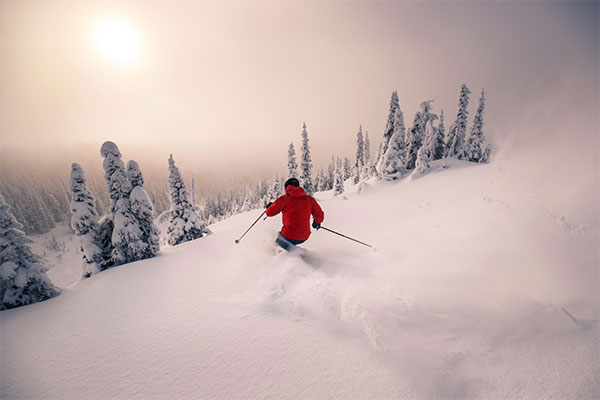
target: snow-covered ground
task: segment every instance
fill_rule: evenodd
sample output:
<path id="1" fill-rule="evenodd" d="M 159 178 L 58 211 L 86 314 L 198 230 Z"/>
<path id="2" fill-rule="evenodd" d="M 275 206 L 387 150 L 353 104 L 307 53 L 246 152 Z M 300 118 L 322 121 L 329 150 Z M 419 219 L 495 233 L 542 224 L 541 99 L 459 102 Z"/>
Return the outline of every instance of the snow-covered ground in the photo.
<path id="1" fill-rule="evenodd" d="M 320 229 L 303 246 L 308 252 L 302 257 L 277 251 L 272 242 L 280 226 L 280 217 L 259 222 L 237 246 L 234 242 L 260 213 L 260 209 L 211 225 L 213 235 L 175 247 L 165 247 L 157 258 L 113 268 L 74 285 L 73 276 L 81 273 L 79 259 L 65 256 L 65 263 L 56 262 L 48 275 L 66 290 L 59 297 L 42 303 L 1 312 L 1 398 L 67 399 L 238 398 L 380 398 L 592 399 L 600 397 L 598 230 L 598 190 L 564 179 L 523 157 L 480 165 L 451 161 L 446 169 L 437 161 L 426 177 L 408 177 L 399 182 L 365 182 L 334 199 L 329 192 L 316 194 L 326 214 L 323 225 L 374 245 L 373 251 Z"/>

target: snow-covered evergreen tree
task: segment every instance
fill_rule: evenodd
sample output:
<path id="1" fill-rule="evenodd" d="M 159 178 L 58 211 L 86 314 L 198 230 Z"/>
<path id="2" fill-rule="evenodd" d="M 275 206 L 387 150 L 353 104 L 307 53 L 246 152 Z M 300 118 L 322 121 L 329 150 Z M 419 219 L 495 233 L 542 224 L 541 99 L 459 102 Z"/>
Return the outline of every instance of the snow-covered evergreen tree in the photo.
<path id="1" fill-rule="evenodd" d="M 434 136 L 432 143 L 431 154 L 431 159 L 434 160 L 442 159 L 444 156 L 446 146 L 444 141 L 445 139 L 444 114 L 443 109 L 440 114 L 439 123 L 435 129 Z"/>
<path id="2" fill-rule="evenodd" d="M 327 190 L 322 188 L 324 188 L 325 175 L 322 167 L 320 167 L 317 174 L 315 178 L 314 185 L 316 191 L 317 191 Z"/>
<path id="3" fill-rule="evenodd" d="M 56 288 L 46 275 L 47 268 L 42 263 L 42 259 L 31 250 L 29 246 L 32 242 L 21 229 L 22 225 L 16 221 L 3 195 L 0 193 L 0 297 L 1 301 L 0 310 L 8 309 L 30 304 L 49 299 L 60 294 L 60 290 Z"/>
<path id="4" fill-rule="evenodd" d="M 415 164 L 417 157 L 418 150 L 422 147 L 425 137 L 425 129 L 426 125 L 430 120 L 432 121 L 437 119 L 437 115 L 431 112 L 431 104 L 434 100 L 429 100 L 421 103 L 420 105 L 420 109 L 416 114 L 414 119 L 413 126 L 410 131 L 407 151 L 407 155 L 405 163 L 405 168 L 408 170 L 415 168 Z"/>
<path id="5" fill-rule="evenodd" d="M 450 140 L 447 144 L 447 148 L 446 157 L 458 157 L 460 160 L 464 154 L 464 145 L 467 127 L 469 95 L 471 93 L 466 84 L 462 84 L 458 104 L 457 117 L 450 130 L 449 138 Z"/>
<path id="6" fill-rule="evenodd" d="M 279 197 L 284 194 L 284 183 L 277 175 L 271 187 L 267 193 L 266 198 L 266 202 L 273 202 Z"/>
<path id="7" fill-rule="evenodd" d="M 352 169 L 350 160 L 346 157 L 344 157 L 343 164 L 343 176 L 344 180 L 348 179 L 351 177 L 352 173 Z"/>
<path id="8" fill-rule="evenodd" d="M 395 180 L 400 178 L 405 171 L 404 167 L 406 154 L 405 129 L 403 118 L 403 114 L 398 107 L 394 120 L 394 130 L 387 150 L 383 157 L 381 177 L 387 180 Z"/>
<path id="9" fill-rule="evenodd" d="M 172 155 L 169 156 L 169 191 L 171 199 L 171 207 L 172 211 L 167 232 L 167 240 L 170 245 L 175 245 L 202 237 L 207 231 L 205 226 L 198 215 L 194 211 L 187 192 L 184 182 L 174 161 Z"/>
<path id="10" fill-rule="evenodd" d="M 120 151 L 115 143 L 108 141 L 101 146 L 101 154 L 104 158 L 103 166 L 105 171 L 105 179 L 107 183 L 109 196 L 111 202 L 108 217 L 110 222 L 105 222 L 106 226 L 100 229 L 107 228 L 112 225 L 112 229 L 110 233 L 111 243 L 111 262 L 114 266 L 139 260 L 141 254 L 145 252 L 148 245 L 142 241 L 142 235 L 138 221 L 131 212 L 129 198 L 131 191 L 131 184 L 127 178 Z M 103 234 L 109 235 L 109 232 L 101 233 L 100 241 L 105 242 L 102 238 Z M 102 249 L 105 253 L 109 249 Z"/>
<path id="11" fill-rule="evenodd" d="M 123 197 L 117 201 L 115 211 L 113 215 L 113 222 L 114 226 L 111 238 L 113 247 L 112 254 L 112 260 L 114 265 L 119 265 L 143 259 L 142 255 L 148 251 L 149 245 L 142 240 L 143 236 L 138 220 L 133 214 L 131 210 L 129 197 Z"/>
<path id="12" fill-rule="evenodd" d="M 73 162 L 70 177 L 70 187 L 72 195 L 71 208 L 72 216 L 71 221 L 71 225 L 80 242 L 80 249 L 83 261 L 82 265 L 84 277 L 89 277 L 103 269 L 106 261 L 105 256 L 102 250 L 102 245 L 99 241 L 98 227 L 98 217 L 95 206 L 95 199 L 92 193 L 88 190 L 82 167 L 78 164 Z"/>
<path id="13" fill-rule="evenodd" d="M 423 147 L 427 149 L 428 153 L 427 153 L 431 158 L 433 148 L 433 144 L 435 139 L 436 129 L 433 125 L 432 121 L 431 120 L 426 123 Z"/>
<path id="14" fill-rule="evenodd" d="M 344 170 L 342 162 L 338 159 L 335 164 L 334 183 L 333 185 L 334 195 L 335 196 L 339 195 L 343 193 L 345 189 L 344 186 Z"/>
<path id="15" fill-rule="evenodd" d="M 370 142 L 368 134 L 368 131 L 365 132 L 364 144 L 364 148 L 363 153 L 365 164 L 371 160 L 370 149 Z"/>
<path id="16" fill-rule="evenodd" d="M 422 174 L 430 167 L 429 163 L 430 155 L 430 151 L 426 146 L 422 146 L 419 150 L 417 156 L 416 164 L 415 165 L 415 169 L 417 173 Z"/>
<path id="17" fill-rule="evenodd" d="M 363 168 L 365 164 L 365 146 L 362 131 L 362 125 L 360 125 L 359 130 L 357 134 L 357 139 L 356 143 L 357 145 L 355 161 L 355 165 L 359 170 Z"/>
<path id="18" fill-rule="evenodd" d="M 110 200 L 109 214 L 115 214 L 117 201 L 122 198 L 127 198 L 131 190 L 131 185 L 126 176 L 124 163 L 121 159 L 121 154 L 116 144 L 110 141 L 105 141 L 101 147 L 101 156 L 104 158 L 103 165 L 105 172 L 105 177 L 108 187 L 108 193 Z"/>
<path id="19" fill-rule="evenodd" d="M 292 177 L 298 177 L 298 165 L 296 159 L 296 155 L 294 147 L 293 142 L 289 144 L 288 153 L 288 179 Z"/>
<path id="20" fill-rule="evenodd" d="M 300 169 L 301 167 L 300 179 L 301 185 L 307 194 L 311 195 L 315 192 L 312 180 L 312 162 L 310 153 L 310 149 L 308 139 L 308 134 L 306 129 L 306 125 L 307 124 L 303 123 L 303 129 L 301 134 L 302 140 L 301 150 Z"/>
<path id="21" fill-rule="evenodd" d="M 394 90 L 391 95 L 388 116 L 385 129 L 384 129 L 382 146 L 382 154 L 384 154 L 387 150 L 388 145 L 392 135 L 393 135 L 394 124 L 394 120 L 396 113 L 396 111 L 399 107 L 399 100 L 398 95 L 396 90 Z"/>
<path id="22" fill-rule="evenodd" d="M 129 199 L 131 212 L 138 221 L 141 234 L 141 241 L 148 245 L 142 253 L 136 255 L 136 259 L 144 259 L 153 257 L 157 255 L 160 249 L 159 240 L 160 232 L 154 221 L 154 210 L 152 202 L 149 196 L 143 186 L 144 182 L 141 170 L 138 165 L 134 160 L 130 160 L 127 164 L 127 175 L 129 180 L 133 187 Z"/>
<path id="23" fill-rule="evenodd" d="M 483 131 L 483 113 L 485 106 L 485 96 L 484 89 L 482 89 L 477 110 L 476 111 L 471 127 L 469 136 L 466 144 L 463 158 L 472 162 L 479 162 L 483 156 L 482 146 L 483 146 L 485 139 Z"/>
<path id="24" fill-rule="evenodd" d="M 355 184 L 359 182 L 363 174 L 363 170 L 365 165 L 364 152 L 364 141 L 362 131 L 362 125 L 359 125 L 359 130 L 357 134 L 357 140 L 356 142 L 357 146 L 356 151 L 355 162 L 352 173 L 353 181 Z"/>
<path id="25" fill-rule="evenodd" d="M 250 197 L 251 197 L 249 192 L 246 192 L 240 211 L 242 212 L 246 212 L 251 210 L 252 208 L 251 200 Z"/>
<path id="26" fill-rule="evenodd" d="M 335 179 L 336 161 L 332 154 L 332 158 L 328 166 L 326 178 L 326 189 L 323 190 L 329 190 L 333 189 L 334 185 Z"/>

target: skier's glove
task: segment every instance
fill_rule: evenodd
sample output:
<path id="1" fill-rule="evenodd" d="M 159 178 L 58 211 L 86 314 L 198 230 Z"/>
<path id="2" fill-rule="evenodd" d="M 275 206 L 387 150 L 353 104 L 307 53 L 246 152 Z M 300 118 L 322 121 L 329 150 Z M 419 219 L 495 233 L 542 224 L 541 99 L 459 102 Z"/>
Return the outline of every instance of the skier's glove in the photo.
<path id="1" fill-rule="evenodd" d="M 313 228 L 317 230 L 321 228 L 321 224 L 319 223 L 317 223 L 313 221 L 312 226 Z"/>
<path id="2" fill-rule="evenodd" d="M 273 203 L 274 202 L 269 202 L 266 206 L 266 208 L 269 208 Z"/>

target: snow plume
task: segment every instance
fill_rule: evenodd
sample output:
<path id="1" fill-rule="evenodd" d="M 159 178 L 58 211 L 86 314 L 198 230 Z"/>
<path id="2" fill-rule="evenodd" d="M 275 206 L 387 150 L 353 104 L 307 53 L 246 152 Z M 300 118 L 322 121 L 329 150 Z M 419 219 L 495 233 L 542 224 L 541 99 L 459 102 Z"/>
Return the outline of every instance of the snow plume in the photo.
<path id="1" fill-rule="evenodd" d="M 206 228 L 201 219 L 195 212 L 192 204 L 190 203 L 188 194 L 183 180 L 171 154 L 168 161 L 169 167 L 169 178 L 168 182 L 171 199 L 171 210 L 169 224 L 167 231 L 167 240 L 170 245 L 175 245 L 199 238 L 203 237 L 207 232 Z"/>
<path id="2" fill-rule="evenodd" d="M 143 187 L 144 180 L 138 165 L 134 160 L 130 160 L 127 164 L 127 172 L 129 180 L 132 184 L 133 188 L 130 194 L 130 208 L 132 213 L 138 222 L 141 233 L 141 240 L 148 245 L 144 251 L 139 254 L 140 259 L 148 258 L 156 256 L 160 250 L 159 239 L 160 232 L 154 221 L 154 212 L 153 205 L 149 196 Z"/>
<path id="3" fill-rule="evenodd" d="M 61 293 L 48 278 L 46 274 L 47 268 L 43 265 L 40 257 L 31 251 L 29 245 L 32 241 L 21 231 L 22 225 L 16 221 L 2 194 L 0 195 L 0 310 L 8 309 L 39 302 L 56 296 Z"/>
<path id="4" fill-rule="evenodd" d="M 99 239 L 99 234 L 98 217 L 95 206 L 95 199 L 92 193 L 88 190 L 82 167 L 78 164 L 73 162 L 70 177 L 70 189 L 72 194 L 71 209 L 72 214 L 71 221 L 71 226 L 80 240 L 80 250 L 82 254 L 83 262 L 83 276 L 88 277 L 98 272 L 104 267 L 105 259 Z"/>

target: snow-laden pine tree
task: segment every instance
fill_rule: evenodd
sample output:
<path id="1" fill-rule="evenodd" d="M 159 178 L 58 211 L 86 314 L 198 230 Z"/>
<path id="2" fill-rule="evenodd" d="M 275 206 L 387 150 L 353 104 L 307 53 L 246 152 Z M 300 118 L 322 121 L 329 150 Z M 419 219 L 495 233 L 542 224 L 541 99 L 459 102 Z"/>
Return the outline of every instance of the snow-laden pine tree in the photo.
<path id="1" fill-rule="evenodd" d="M 370 149 L 370 142 L 369 138 L 368 131 L 365 131 L 364 146 L 363 154 L 364 158 L 365 164 L 369 161 L 371 160 Z"/>
<path id="2" fill-rule="evenodd" d="M 430 151 L 426 146 L 422 146 L 419 150 L 417 155 L 417 159 L 415 165 L 415 169 L 416 173 L 421 174 L 423 174 L 430 167 L 429 163 L 430 155 Z"/>
<path id="3" fill-rule="evenodd" d="M 418 151 L 423 144 L 425 137 L 425 128 L 428 121 L 432 121 L 438 119 L 437 115 L 431 112 L 431 104 L 434 100 L 429 100 L 427 101 L 423 101 L 420 105 L 420 110 L 416 113 L 410 133 L 408 137 L 407 157 L 406 158 L 405 167 L 407 170 L 414 169 Z"/>
<path id="4" fill-rule="evenodd" d="M 475 162 L 480 162 L 483 156 L 482 146 L 483 146 L 485 139 L 483 131 L 483 113 L 485 106 L 485 96 L 484 89 L 482 89 L 477 110 L 476 111 L 471 127 L 469 136 L 466 144 L 463 158 L 468 161 Z"/>
<path id="5" fill-rule="evenodd" d="M 60 290 L 56 288 L 46 275 L 47 268 L 42 263 L 42 259 L 31 250 L 29 246 L 32 242 L 22 230 L 23 226 L 15 220 L 3 195 L 0 195 L 0 310 L 8 309 L 30 304 L 49 299 L 60 294 Z"/>
<path id="6" fill-rule="evenodd" d="M 431 159 L 436 160 L 444 158 L 445 148 L 445 135 L 444 118 L 444 114 L 443 109 L 440 114 L 439 123 L 435 129 L 434 136 L 432 143 L 431 154 Z"/>
<path id="7" fill-rule="evenodd" d="M 320 167 L 315 178 L 314 185 L 316 191 L 322 191 L 324 185 L 325 175 L 322 167 Z"/>
<path id="8" fill-rule="evenodd" d="M 381 177 L 387 180 L 396 180 L 400 178 L 405 171 L 404 167 L 406 154 L 405 129 L 402 112 L 398 107 L 394 120 L 394 130 L 387 150 L 383 157 Z"/>
<path id="9" fill-rule="evenodd" d="M 343 176 L 344 180 L 346 180 L 350 178 L 352 174 L 352 169 L 350 159 L 346 157 L 344 157 L 343 164 Z"/>
<path id="10" fill-rule="evenodd" d="M 399 107 L 399 100 L 398 95 L 396 90 L 394 90 L 391 95 L 388 115 L 386 124 L 383 135 L 383 142 L 382 154 L 385 154 L 390 140 L 393 133 L 394 125 L 394 120 L 396 111 Z"/>
<path id="11" fill-rule="evenodd" d="M 266 195 L 266 202 L 273 202 L 279 197 L 284 194 L 284 187 L 283 189 L 284 182 L 278 177 L 280 176 L 276 176 L 274 181 Z"/>
<path id="12" fill-rule="evenodd" d="M 364 154 L 364 141 L 362 131 L 362 125 L 359 125 L 359 130 L 357 134 L 357 140 L 356 142 L 357 146 L 355 160 L 353 175 L 353 180 L 356 185 L 361 179 L 362 172 L 364 168 L 365 163 Z"/>
<path id="13" fill-rule="evenodd" d="M 110 202 L 108 213 L 110 214 L 114 214 L 117 206 L 117 201 L 122 198 L 127 198 L 131 190 L 131 185 L 126 176 L 124 163 L 121 158 L 122 156 L 116 144 L 110 141 L 105 141 L 101 147 L 101 155 L 104 159 L 103 163 L 103 167 L 105 171 L 105 179 L 107 183 Z"/>
<path id="14" fill-rule="evenodd" d="M 71 221 L 71 226 L 79 240 L 82 259 L 83 277 L 90 277 L 104 268 L 106 260 L 105 255 L 102 250 L 102 245 L 99 241 L 98 227 L 98 217 L 95 206 L 95 199 L 92 193 L 88 190 L 82 167 L 78 164 L 73 162 L 70 177 L 70 188 L 72 195 L 72 200 L 70 206 L 72 214 Z"/>
<path id="15" fill-rule="evenodd" d="M 130 202 L 131 184 L 127 178 L 124 164 L 121 158 L 121 154 L 116 144 L 108 140 L 101 147 L 101 154 L 104 158 L 103 166 L 105 171 L 105 179 L 107 183 L 109 196 L 111 202 L 108 217 L 103 220 L 100 227 L 100 242 L 105 243 L 104 234 L 108 234 L 109 229 L 103 226 L 111 224 L 113 228 L 110 232 L 111 250 L 111 262 L 114 266 L 139 260 L 147 250 L 148 245 L 142 241 L 142 232 L 136 217 L 131 213 Z"/>
<path id="16" fill-rule="evenodd" d="M 252 205 L 251 201 L 250 194 L 251 193 L 247 192 L 245 194 L 244 200 L 241 207 L 240 211 L 242 212 L 246 212 L 251 210 L 252 209 Z"/>
<path id="17" fill-rule="evenodd" d="M 147 253 L 149 245 L 142 240 L 143 234 L 137 219 L 133 214 L 131 210 L 129 197 L 123 197 L 117 201 L 116 208 L 113 217 L 113 222 L 114 226 L 111 239 L 113 247 L 112 254 L 112 260 L 114 265 L 119 265 L 143 259 L 142 255 Z"/>
<path id="18" fill-rule="evenodd" d="M 333 185 L 334 195 L 335 196 L 342 194 L 345 190 L 344 185 L 344 170 L 343 166 L 342 161 L 338 159 L 335 163 L 334 181 Z"/>
<path id="19" fill-rule="evenodd" d="M 171 214 L 167 231 L 167 241 L 172 246 L 202 237 L 207 231 L 199 216 L 194 211 L 191 203 L 183 180 L 171 154 L 168 161 L 169 165 L 169 178 L 168 183 L 171 202 Z"/>
<path id="20" fill-rule="evenodd" d="M 436 133 L 436 129 L 433 125 L 433 124 L 432 120 L 430 120 L 426 123 L 425 127 L 425 131 L 423 147 L 427 148 L 427 154 L 431 157 Z"/>
<path id="21" fill-rule="evenodd" d="M 324 190 L 329 190 L 333 189 L 335 180 L 336 160 L 335 161 L 333 154 L 331 160 L 328 166 L 326 178 L 327 188 Z"/>
<path id="22" fill-rule="evenodd" d="M 292 177 L 298 177 L 298 165 L 296 159 L 296 155 L 294 147 L 293 142 L 289 144 L 288 151 L 288 179 Z"/>
<path id="23" fill-rule="evenodd" d="M 447 146 L 446 157 L 458 157 L 460 160 L 464 154 L 464 144 L 467 127 L 469 95 L 471 93 L 466 84 L 462 84 L 458 104 L 458 108 L 456 120 L 451 127 L 449 133 L 449 140 L 446 144 Z"/>
<path id="24" fill-rule="evenodd" d="M 136 161 L 130 160 L 127 164 L 127 175 L 129 180 L 133 187 L 129 197 L 131 212 L 138 221 L 142 236 L 141 240 L 148 245 L 143 253 L 139 254 L 137 259 L 144 259 L 153 257 L 157 255 L 160 249 L 159 238 L 160 232 L 154 221 L 154 211 L 152 202 L 147 192 L 143 187 L 144 181 L 142 173 Z"/>
<path id="25" fill-rule="evenodd" d="M 301 134 L 302 140 L 301 150 L 300 165 L 301 172 L 300 175 L 300 179 L 301 185 L 307 194 L 312 195 L 315 191 L 312 180 L 312 163 L 308 138 L 308 134 L 306 129 L 306 125 L 307 124 L 303 123 L 303 129 Z"/>
<path id="26" fill-rule="evenodd" d="M 364 166 L 361 174 L 364 179 L 366 179 L 373 175 L 371 175 L 371 169 L 374 169 L 373 165 L 373 160 L 371 159 L 370 148 L 370 142 L 368 134 L 368 131 L 365 131 L 364 146 L 363 154 L 364 160 Z"/>

